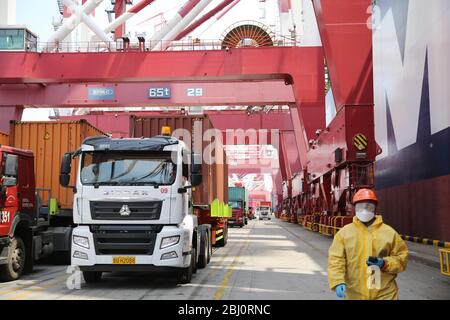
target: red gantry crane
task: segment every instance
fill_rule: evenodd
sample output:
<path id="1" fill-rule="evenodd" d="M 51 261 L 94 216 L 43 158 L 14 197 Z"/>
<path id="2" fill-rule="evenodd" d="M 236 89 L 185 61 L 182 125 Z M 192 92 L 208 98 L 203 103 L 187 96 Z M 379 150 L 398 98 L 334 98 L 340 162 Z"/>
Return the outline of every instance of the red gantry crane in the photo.
<path id="1" fill-rule="evenodd" d="M 281 131 L 280 146 L 280 166 L 286 190 L 278 210 L 286 220 L 300 223 L 313 230 L 331 234 L 350 221 L 352 213 L 351 196 L 360 188 L 374 186 L 373 162 L 379 150 L 374 137 L 372 49 L 372 32 L 368 25 L 372 0 L 313 0 L 322 43 L 322 47 L 254 47 L 228 48 L 221 50 L 167 51 L 145 50 L 136 51 L 76 52 L 0 52 L 0 108 L 21 106 L 44 107 L 62 107 L 138 106 L 159 105 L 172 106 L 289 104 L 293 130 L 289 133 Z M 336 115 L 329 125 L 325 126 L 325 60 L 336 104 Z M 158 40 L 167 40 L 160 48 L 166 48 L 186 27 L 186 7 L 177 18 L 177 31 Z M 150 95 L 158 89 L 171 89 L 171 95 L 162 99 Z M 208 1 L 190 1 L 189 9 L 197 7 L 198 11 L 206 5 Z M 295 147 L 296 159 L 292 160 L 291 147 Z M 234 127 L 244 126 L 245 120 L 233 124 Z M 220 121 L 224 124 L 228 114 L 224 113 Z M 196 15 L 188 15 L 191 22 Z"/>

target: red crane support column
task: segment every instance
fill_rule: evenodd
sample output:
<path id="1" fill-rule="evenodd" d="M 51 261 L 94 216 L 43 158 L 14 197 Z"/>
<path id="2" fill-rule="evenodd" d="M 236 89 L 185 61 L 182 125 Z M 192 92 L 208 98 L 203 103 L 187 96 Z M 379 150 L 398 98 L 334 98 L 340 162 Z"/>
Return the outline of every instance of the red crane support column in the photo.
<path id="1" fill-rule="evenodd" d="M 373 0 L 347 0 L 343 1 L 329 0 L 313 0 L 313 4 L 326 59 L 336 105 L 338 111 L 345 105 L 373 105 L 373 76 L 372 53 L 372 31 L 370 27 L 370 10 Z"/>
<path id="2" fill-rule="evenodd" d="M 280 132 L 280 136 L 279 149 L 278 147 L 280 166 L 281 174 L 283 181 L 288 180 L 291 176 L 292 178 L 292 173 L 289 161 L 287 150 L 285 143 L 285 134 L 284 132 Z"/>

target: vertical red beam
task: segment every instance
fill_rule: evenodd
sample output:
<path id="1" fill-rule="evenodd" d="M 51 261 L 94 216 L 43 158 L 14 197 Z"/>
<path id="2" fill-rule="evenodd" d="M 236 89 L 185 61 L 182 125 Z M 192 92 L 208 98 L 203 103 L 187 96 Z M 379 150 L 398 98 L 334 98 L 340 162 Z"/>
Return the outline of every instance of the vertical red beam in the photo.
<path id="1" fill-rule="evenodd" d="M 279 152 L 280 165 L 281 173 L 283 180 L 287 180 L 291 178 L 292 176 L 287 150 L 285 143 L 285 132 L 281 131 L 279 137 L 280 137 L 279 148 L 278 150 Z"/>
<path id="2" fill-rule="evenodd" d="M 282 203 L 282 180 L 283 182 L 282 176 L 280 171 L 279 169 L 277 173 L 272 175 L 273 186 L 273 190 L 272 193 L 275 194 L 276 194 L 277 204 L 278 205 Z"/>
<path id="3" fill-rule="evenodd" d="M 345 105 L 373 105 L 373 77 L 372 54 L 372 32 L 369 26 L 372 0 L 347 0 L 343 1 L 329 0 L 312 0 L 317 20 L 328 68 L 337 110 L 341 109 Z"/>
<path id="4" fill-rule="evenodd" d="M 302 169 L 306 168 L 307 162 L 307 152 L 309 149 L 308 139 L 305 127 L 301 120 L 303 120 L 299 114 L 299 110 L 295 106 L 290 106 L 290 113 L 292 124 L 293 129 L 295 137 L 295 146 L 297 150 L 299 157 L 300 165 Z"/>
<path id="5" fill-rule="evenodd" d="M 114 9 L 115 13 L 115 19 L 116 19 L 122 15 L 126 10 L 126 0 L 116 0 Z M 116 28 L 115 31 L 114 35 L 115 39 L 121 38 L 125 32 L 125 24 L 122 24 Z"/>

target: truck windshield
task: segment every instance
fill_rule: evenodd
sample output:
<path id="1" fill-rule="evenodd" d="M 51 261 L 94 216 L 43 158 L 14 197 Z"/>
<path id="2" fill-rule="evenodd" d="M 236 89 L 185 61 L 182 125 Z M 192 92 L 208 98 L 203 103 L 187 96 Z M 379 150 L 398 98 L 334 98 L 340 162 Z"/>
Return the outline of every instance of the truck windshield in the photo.
<path id="1" fill-rule="evenodd" d="M 240 201 L 229 201 L 229 206 L 233 209 L 242 209 L 242 202 Z"/>
<path id="2" fill-rule="evenodd" d="M 92 152 L 84 152 L 82 157 L 81 182 L 86 185 L 170 185 L 174 183 L 176 176 L 176 165 L 171 160 L 171 152 L 127 152 L 96 151 Z"/>

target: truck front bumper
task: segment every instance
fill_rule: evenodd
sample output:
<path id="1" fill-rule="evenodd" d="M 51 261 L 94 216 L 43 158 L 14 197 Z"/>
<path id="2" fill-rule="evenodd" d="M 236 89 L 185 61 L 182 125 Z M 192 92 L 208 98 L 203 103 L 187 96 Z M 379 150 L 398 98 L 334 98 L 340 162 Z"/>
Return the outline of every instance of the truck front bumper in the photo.
<path id="1" fill-rule="evenodd" d="M 228 224 L 231 226 L 239 225 L 239 226 L 244 224 L 244 221 L 242 220 L 228 219 Z"/>
<path id="2" fill-rule="evenodd" d="M 154 245 L 153 254 L 139 255 L 124 252 L 120 254 L 100 254 L 96 249 L 96 245 L 93 234 L 90 230 L 89 226 L 80 226 L 73 229 L 72 238 L 72 246 L 71 259 L 72 265 L 79 266 L 81 270 L 100 271 L 138 271 L 169 270 L 172 268 L 185 268 L 190 265 L 191 249 L 189 234 L 189 230 L 173 226 L 164 226 L 161 231 L 157 233 Z M 161 248 L 163 238 L 173 237 L 179 235 L 179 242 L 166 248 Z M 73 241 L 74 237 L 85 237 L 88 241 L 88 247 L 79 245 Z M 129 257 L 135 263 L 129 264 L 114 263 L 115 257 L 123 257 L 125 261 L 130 261 Z M 164 254 L 170 254 L 170 258 L 164 258 Z"/>

